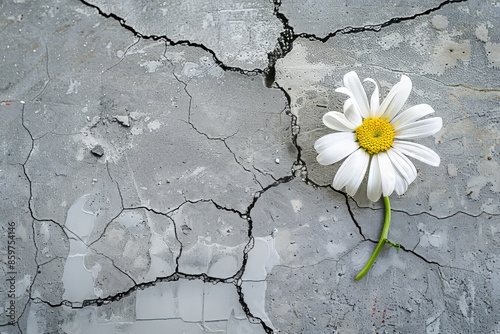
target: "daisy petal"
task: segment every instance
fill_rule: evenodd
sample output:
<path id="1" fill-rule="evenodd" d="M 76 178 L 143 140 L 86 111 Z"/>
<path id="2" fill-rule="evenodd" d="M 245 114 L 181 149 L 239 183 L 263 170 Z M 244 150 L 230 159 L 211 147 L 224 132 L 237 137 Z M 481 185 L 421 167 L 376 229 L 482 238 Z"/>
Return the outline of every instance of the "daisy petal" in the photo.
<path id="1" fill-rule="evenodd" d="M 442 119 L 439 117 L 431 118 L 409 123 L 398 128 L 395 132 L 395 138 L 402 139 L 415 139 L 427 137 L 436 134 L 442 127 Z"/>
<path id="2" fill-rule="evenodd" d="M 399 195 L 403 195 L 406 191 L 408 188 L 408 184 L 407 184 L 405 179 L 398 173 L 396 173 L 395 176 L 395 192 Z"/>
<path id="3" fill-rule="evenodd" d="M 362 150 L 363 149 L 359 149 L 349 156 L 341 166 L 337 172 L 334 178 L 332 185 L 335 189 L 340 190 L 345 186 L 348 194 L 352 196 L 356 193 L 363 179 L 367 169 L 369 160 L 369 155 Z"/>
<path id="4" fill-rule="evenodd" d="M 434 113 L 434 109 L 429 105 L 425 104 L 421 104 L 412 107 L 402 112 L 393 119 L 391 123 L 396 130 L 400 127 L 410 123 L 419 119 L 429 114 Z"/>
<path id="5" fill-rule="evenodd" d="M 421 161 L 432 166 L 438 167 L 440 163 L 440 157 L 432 150 L 422 145 L 416 143 L 404 141 L 399 141 L 395 140 L 393 143 L 393 149 L 397 151 L 402 154 L 406 155 Z"/>
<path id="6" fill-rule="evenodd" d="M 415 167 L 411 161 L 405 156 L 394 149 L 389 149 L 387 153 L 396 170 L 406 181 L 407 185 L 412 183 L 416 179 L 417 175 L 417 171 Z"/>
<path id="7" fill-rule="evenodd" d="M 397 115 L 403 106 L 410 94 L 412 88 L 412 84 L 410 79 L 405 75 L 403 75 L 398 83 L 394 85 L 385 99 L 384 99 L 377 112 L 377 116 L 378 115 L 391 120 Z"/>
<path id="8" fill-rule="evenodd" d="M 361 114 L 353 103 L 351 98 L 350 98 L 345 101 L 343 109 L 344 110 L 344 114 L 349 122 L 350 122 L 356 127 L 357 127 L 361 124 L 363 120 Z"/>
<path id="9" fill-rule="evenodd" d="M 361 183 L 365 177 L 366 171 L 368 168 L 368 163 L 370 160 L 370 155 L 362 150 L 358 150 L 352 154 L 352 156 L 356 155 L 358 157 L 353 157 L 354 162 L 351 170 L 347 170 L 347 173 L 350 173 L 352 176 L 347 183 L 345 187 L 345 191 L 351 196 L 354 196 L 358 190 Z M 338 174 L 342 168 L 346 164 L 343 164 L 339 169 Z M 346 169 L 351 168 L 351 166 L 346 166 Z"/>
<path id="10" fill-rule="evenodd" d="M 395 187 L 396 177 L 395 176 L 396 172 L 392 163 L 389 157 L 386 152 L 378 153 L 378 157 L 379 166 L 381 173 L 382 189 L 382 193 L 384 197 L 389 196 L 394 192 Z"/>
<path id="11" fill-rule="evenodd" d="M 336 133 L 332 133 L 324 136 L 320 138 L 315 142 L 314 146 L 315 150 L 319 153 L 324 150 L 331 146 L 344 145 L 344 141 L 351 142 L 355 142 L 355 134 L 351 132 L 340 132 Z"/>
<path id="12" fill-rule="evenodd" d="M 381 173 L 380 172 L 378 159 L 378 155 L 373 155 L 371 159 L 370 167 L 369 172 L 367 184 L 367 196 L 370 200 L 374 202 L 378 201 L 381 195 L 382 191 Z"/>
<path id="13" fill-rule="evenodd" d="M 375 88 L 371 96 L 370 105 L 370 117 L 376 117 L 381 115 L 376 115 L 376 113 L 379 107 L 380 103 L 379 91 L 379 87 L 378 83 L 374 80 L 370 78 L 365 78 L 364 82 L 368 81 L 374 84 Z"/>
<path id="14" fill-rule="evenodd" d="M 337 143 L 334 145 L 327 148 L 320 152 L 316 159 L 317 159 L 318 163 L 322 165 L 326 165 L 333 164 L 343 159 L 354 152 L 355 150 L 359 149 L 359 145 L 353 141 L 343 141 L 341 144 Z"/>
<path id="15" fill-rule="evenodd" d="M 362 116 L 365 118 L 369 116 L 369 106 L 367 97 L 366 93 L 356 72 L 352 71 L 344 75 L 344 85 L 350 93 L 349 95 L 353 100 L 353 102 L 357 107 Z M 345 93 L 345 90 L 341 90 L 337 89 L 336 91 Z"/>
<path id="16" fill-rule="evenodd" d="M 344 131 L 349 132 L 354 131 L 355 127 L 351 122 L 347 120 L 346 116 L 342 113 L 335 111 L 331 111 L 326 113 L 323 117 L 323 123 L 328 127 L 334 130 L 339 131 Z"/>
<path id="17" fill-rule="evenodd" d="M 352 97 L 352 93 L 351 92 L 348 88 L 344 87 L 339 87 L 335 89 L 335 93 L 336 92 L 348 95 L 348 96 Z"/>

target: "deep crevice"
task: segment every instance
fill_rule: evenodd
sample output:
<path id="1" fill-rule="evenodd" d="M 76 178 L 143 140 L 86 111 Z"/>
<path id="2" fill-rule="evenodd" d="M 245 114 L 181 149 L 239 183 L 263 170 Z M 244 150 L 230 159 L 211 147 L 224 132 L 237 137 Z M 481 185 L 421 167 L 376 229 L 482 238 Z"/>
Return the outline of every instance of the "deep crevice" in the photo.
<path id="1" fill-rule="evenodd" d="M 364 32 L 371 31 L 377 32 L 386 27 L 403 22 L 413 20 L 421 16 L 425 16 L 439 10 L 446 5 L 454 3 L 466 2 L 468 0 L 448 0 L 441 3 L 437 6 L 426 10 L 422 12 L 409 16 L 403 17 L 398 17 L 392 18 L 387 21 L 380 23 L 381 24 L 368 25 L 360 27 L 354 27 L 350 26 L 338 29 L 330 33 L 323 37 L 319 37 L 313 34 L 307 33 L 303 33 L 294 35 L 294 40 L 298 38 L 306 38 L 310 40 L 316 40 L 325 43 L 331 38 L 339 34 L 351 34 Z"/>
<path id="2" fill-rule="evenodd" d="M 244 70 L 240 68 L 226 65 L 218 58 L 214 51 L 209 48 L 201 43 L 192 42 L 188 40 L 179 40 L 175 41 L 169 38 L 165 35 L 146 35 L 136 31 L 134 27 L 126 23 L 126 20 L 117 15 L 113 13 L 106 13 L 100 8 L 96 5 L 90 3 L 85 0 L 80 0 L 80 2 L 89 7 L 96 9 L 98 13 L 102 16 L 106 18 L 110 18 L 116 20 L 124 28 L 129 31 L 135 36 L 140 38 L 152 40 L 157 41 L 161 40 L 165 41 L 169 45 L 174 46 L 178 45 L 182 45 L 200 48 L 210 54 L 213 58 L 216 64 L 226 71 L 238 72 L 238 73 L 246 75 L 257 75 L 263 73 L 263 70 L 257 68 L 250 70 Z"/>

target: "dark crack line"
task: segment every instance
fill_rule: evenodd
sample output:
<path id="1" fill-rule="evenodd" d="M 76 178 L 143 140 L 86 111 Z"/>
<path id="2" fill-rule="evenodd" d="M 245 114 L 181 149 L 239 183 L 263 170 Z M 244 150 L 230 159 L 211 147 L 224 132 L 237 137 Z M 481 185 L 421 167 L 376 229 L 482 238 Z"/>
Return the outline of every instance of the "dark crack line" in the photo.
<path id="1" fill-rule="evenodd" d="M 403 246 L 404 245 L 399 245 L 399 249 L 400 249 L 415 256 L 426 263 L 431 265 L 435 265 L 440 268 L 446 268 L 454 270 L 464 271 L 473 274 L 483 277 L 486 277 L 482 274 L 469 269 L 451 266 L 450 265 L 442 264 L 436 261 L 427 259 L 422 255 L 412 249 L 409 249 Z M 366 242 L 367 241 L 377 245 L 378 241 L 369 238 L 366 238 Z M 388 246 L 391 247 L 395 247 L 393 246 Z"/>
<path id="2" fill-rule="evenodd" d="M 137 38 L 138 39 L 128 46 L 126 48 L 123 54 L 123 57 L 115 64 L 106 69 L 107 70 L 102 71 L 101 76 L 101 88 L 102 86 L 102 77 L 104 74 L 120 64 L 126 57 L 129 50 L 140 42 L 141 38 L 136 36 Z"/>
<path id="3" fill-rule="evenodd" d="M 179 237 L 177 230 L 177 225 L 173 218 L 169 216 L 166 217 L 172 222 L 172 223 L 174 227 L 174 235 L 176 240 L 179 244 L 180 245 L 179 250 L 179 252 L 175 258 L 175 262 L 176 266 L 175 268 L 175 272 L 179 272 L 179 266 L 180 266 L 179 262 L 183 252 L 183 248 L 184 246 Z M 172 254 L 173 253 L 171 249 L 169 246 L 169 250 Z"/>
<path id="4" fill-rule="evenodd" d="M 69 241 L 69 237 L 61 224 L 51 219 L 44 219 L 42 220 L 35 217 L 34 210 L 32 206 L 33 194 L 33 188 L 31 180 L 28 175 L 26 166 L 33 152 L 35 139 L 34 139 L 33 135 L 25 123 L 25 105 L 23 102 L 21 112 L 21 124 L 22 126 L 28 134 L 31 140 L 31 145 L 30 150 L 26 157 L 25 161 L 21 164 L 23 171 L 23 173 L 28 183 L 29 195 L 27 206 L 31 216 L 32 220 L 31 226 L 32 230 L 33 238 L 33 242 L 36 252 L 35 251 L 34 261 L 36 265 L 36 269 L 35 274 L 30 284 L 28 292 L 29 299 L 32 299 L 32 290 L 37 278 L 40 271 L 41 266 L 38 261 L 39 249 L 36 241 L 36 237 L 35 222 L 51 222 L 59 226 L 66 236 Z M 29 303 L 26 303 L 23 308 L 20 316 L 16 319 L 16 323 L 22 334 L 21 329 L 19 325 L 19 320 L 25 313 Z"/>
<path id="5" fill-rule="evenodd" d="M 33 189 L 31 180 L 28 174 L 26 166 L 33 152 L 35 139 L 32 134 L 28 127 L 26 126 L 24 112 L 25 114 L 25 105 L 23 104 L 21 115 L 21 124 L 26 131 L 30 137 L 31 141 L 31 145 L 29 153 L 28 153 L 25 161 L 21 165 L 23 169 L 23 173 L 29 185 L 29 191 L 28 208 L 31 216 L 34 221 L 41 222 L 51 222 L 59 226 L 63 230 L 67 237 L 69 237 L 65 231 L 65 226 L 63 226 L 58 222 L 52 219 L 38 218 L 35 214 L 32 203 L 33 201 Z"/>
<path id="6" fill-rule="evenodd" d="M 170 63 L 173 68 L 172 72 L 171 72 L 174 77 L 177 81 L 183 85 L 185 93 L 187 94 L 189 98 L 188 109 L 188 113 L 187 122 L 193 126 L 191 120 L 191 115 L 192 101 L 193 97 L 192 96 L 187 89 L 187 83 L 183 81 L 175 74 L 175 70 L 176 66 L 174 65 L 173 65 L 172 61 L 168 59 L 165 57 L 169 63 Z M 165 53 L 167 48 L 165 48 L 164 57 L 165 55 Z M 196 128 L 195 130 L 199 132 Z"/>
<path id="7" fill-rule="evenodd" d="M 268 176 L 272 178 L 275 181 L 279 180 L 273 176 L 275 175 L 272 175 L 272 174 L 259 169 L 260 168 L 257 168 L 252 162 L 252 168 L 262 175 L 264 176 Z"/>
<path id="8" fill-rule="evenodd" d="M 270 334 L 274 333 L 273 329 L 268 326 L 263 320 L 253 315 L 250 310 L 244 298 L 244 294 L 240 285 L 236 287 L 239 298 L 239 300 L 240 304 L 250 323 L 260 323 L 264 330 L 265 330 L 266 334 Z"/>
<path id="9" fill-rule="evenodd" d="M 185 201 L 176 207 L 171 209 L 166 212 L 162 212 L 152 208 L 141 205 L 137 206 L 129 207 L 125 207 L 124 210 L 144 209 L 159 215 L 164 215 L 162 216 L 170 217 L 172 213 L 179 210 L 183 206 L 187 204 L 206 203 L 212 203 L 217 209 L 234 213 L 238 214 L 242 219 L 246 219 L 248 214 L 247 212 L 242 212 L 236 209 L 222 206 L 212 199 L 205 199 L 193 200 L 185 199 Z"/>
<path id="10" fill-rule="evenodd" d="M 107 255 L 96 250 L 92 248 L 93 251 L 97 254 L 102 256 L 106 258 L 110 261 L 114 268 L 115 268 L 130 279 L 134 284 L 135 285 L 137 285 L 137 283 L 130 275 L 115 264 L 113 259 L 108 256 Z"/>
<path id="11" fill-rule="evenodd" d="M 264 72 L 260 69 L 256 68 L 252 70 L 244 70 L 240 68 L 236 67 L 229 66 L 225 64 L 220 60 L 219 60 L 214 51 L 204 45 L 205 44 L 192 42 L 188 40 L 179 40 L 175 41 L 171 39 L 165 35 L 153 35 L 155 34 L 147 35 L 143 34 L 135 30 L 135 28 L 128 24 L 127 24 L 125 19 L 113 13 L 106 13 L 99 7 L 84 0 L 80 0 L 81 3 L 89 7 L 96 9 L 98 13 L 102 16 L 106 18 L 110 18 L 115 20 L 124 28 L 129 31 L 135 36 L 140 38 L 153 40 L 156 41 L 162 40 L 173 46 L 182 45 L 200 48 L 210 54 L 213 58 L 216 64 L 220 66 L 223 70 L 228 71 L 237 72 L 241 74 L 248 75 L 257 75 Z"/>
<path id="12" fill-rule="evenodd" d="M 293 48 L 294 35 L 293 28 L 289 25 L 289 21 L 287 17 L 279 11 L 281 4 L 281 0 L 272 0 L 274 7 L 274 14 L 276 17 L 282 24 L 283 29 L 278 38 L 275 50 L 268 54 L 268 67 L 263 71 L 265 82 L 266 87 L 271 88 L 275 80 L 276 71 L 275 67 L 277 60 L 286 56 Z"/>
<path id="13" fill-rule="evenodd" d="M 391 211 L 394 212 L 402 213 L 410 217 L 414 217 L 424 215 L 428 216 L 437 220 L 446 220 L 455 216 L 462 214 L 469 217 L 473 218 L 477 218 L 483 215 L 486 215 L 499 218 L 500 214 L 493 213 L 482 211 L 476 214 L 472 214 L 461 210 L 459 210 L 447 216 L 438 216 L 433 214 L 429 212 L 424 211 L 415 213 L 411 213 L 404 210 L 391 208 Z M 350 197 L 350 198 L 356 205 L 360 209 L 369 209 L 375 211 L 383 210 L 383 208 L 377 208 L 360 206 L 354 198 Z"/>
<path id="14" fill-rule="evenodd" d="M 441 264 L 436 261 L 426 259 L 425 257 L 411 249 L 406 248 L 402 245 L 398 244 L 399 246 L 398 248 L 408 253 L 410 253 L 414 255 L 428 264 L 431 264 L 436 265 L 440 267 L 441 267 L 445 266 Z M 374 240 L 370 238 L 366 238 L 365 240 L 370 242 L 374 244 L 378 244 L 378 240 Z M 389 247 L 393 247 L 395 246 L 389 245 Z M 457 269 L 461 269 L 459 268 L 454 268 Z"/>
<path id="15" fill-rule="evenodd" d="M 299 173 L 303 181 L 309 185 L 319 188 L 329 188 L 335 192 L 345 197 L 345 202 L 351 219 L 357 228 L 363 240 L 368 240 L 364 234 L 360 225 L 357 221 L 350 205 L 349 200 L 349 196 L 345 192 L 339 191 L 335 189 L 330 185 L 324 186 L 317 184 L 310 179 L 309 180 L 307 166 L 305 162 L 302 158 L 302 149 L 298 142 L 298 137 L 300 133 L 300 127 L 298 124 L 298 118 L 290 112 L 291 120 L 292 138 L 292 142 L 295 147 L 297 151 L 297 157 L 292 169 Z M 277 87 L 282 91 L 286 98 L 288 106 L 292 105 L 291 104 L 291 98 L 284 88 L 276 84 Z"/>
<path id="16" fill-rule="evenodd" d="M 238 159 L 238 157 L 232 150 L 228 145 L 225 139 L 216 137 L 211 137 L 207 134 L 198 130 L 194 124 L 190 122 L 186 122 L 186 124 L 188 124 L 199 134 L 205 136 L 208 140 L 219 141 L 223 143 L 227 150 L 231 153 L 233 157 L 235 162 L 245 171 L 251 174 L 253 179 L 256 184 L 260 186 L 261 189 L 265 188 L 264 187 L 257 178 L 255 174 L 249 169 L 242 164 Z"/>
<path id="17" fill-rule="evenodd" d="M 307 167 L 305 162 L 302 158 L 302 149 L 298 142 L 298 136 L 300 132 L 300 127 L 298 124 L 298 117 L 291 112 L 291 98 L 287 91 L 282 87 L 275 83 L 276 87 L 283 93 L 286 99 L 286 107 L 285 111 L 286 115 L 290 116 L 290 123 L 292 138 L 292 144 L 297 151 L 297 157 L 292 167 L 292 175 L 296 175 L 295 171 L 302 171 L 301 176 L 305 179 L 307 179 Z"/>
<path id="18" fill-rule="evenodd" d="M 238 287 L 237 282 L 238 282 L 234 277 L 226 278 L 213 277 L 204 273 L 198 274 L 188 274 L 177 271 L 170 275 L 165 277 L 157 277 L 154 281 L 139 283 L 133 285 L 125 291 L 121 292 L 102 298 L 87 299 L 82 301 L 75 301 L 63 300 L 58 303 L 52 303 L 39 297 L 31 297 L 31 301 L 43 303 L 53 308 L 65 306 L 75 309 L 82 309 L 88 306 L 100 306 L 118 301 L 130 295 L 134 292 L 152 287 L 161 282 L 175 282 L 182 279 L 189 280 L 200 280 L 206 283 L 216 284 L 221 283 L 232 284 Z"/>
<path id="19" fill-rule="evenodd" d="M 167 60 L 171 65 L 173 67 L 172 74 L 176 80 L 184 86 L 183 88 L 185 92 L 189 98 L 187 123 L 199 134 L 205 136 L 209 140 L 221 141 L 225 146 L 228 151 L 232 154 L 235 161 L 243 170 L 252 174 L 252 177 L 255 183 L 259 185 L 262 190 L 263 186 L 259 181 L 254 173 L 243 165 L 238 159 L 238 157 L 232 150 L 225 140 L 235 135 L 239 132 L 239 128 L 235 133 L 229 136 L 225 137 L 212 137 L 205 133 L 199 130 L 193 123 L 191 119 L 192 103 L 193 97 L 189 92 L 187 88 L 188 84 L 180 79 L 175 73 L 175 67 L 171 61 L 167 59 Z M 180 120 L 184 122 L 184 120 Z"/>
<path id="20" fill-rule="evenodd" d="M 111 174 L 109 167 L 109 163 L 110 162 L 106 161 L 106 168 L 108 175 L 108 176 L 113 183 L 115 183 L 118 193 L 120 200 L 120 204 L 121 208 L 119 212 L 112 218 L 109 221 L 104 228 L 102 232 L 95 240 L 88 244 L 83 241 L 80 237 L 75 234 L 82 243 L 88 247 L 91 248 L 91 246 L 100 240 L 105 234 L 107 230 L 107 229 L 123 212 L 125 210 L 124 205 L 123 197 L 118 182 L 114 180 Z"/>
<path id="21" fill-rule="evenodd" d="M 303 33 L 292 36 L 294 40 L 298 38 L 306 38 L 310 40 L 316 40 L 325 43 L 331 38 L 339 34 L 352 34 L 365 32 L 370 31 L 379 32 L 383 28 L 406 21 L 410 21 L 422 16 L 425 16 L 439 10 L 446 5 L 454 3 L 466 2 L 468 0 L 448 0 L 441 3 L 437 6 L 426 10 L 422 12 L 409 16 L 392 18 L 387 21 L 378 24 L 362 26 L 363 27 L 356 27 L 350 26 L 338 29 L 328 34 L 324 37 L 319 37 L 313 34 L 307 33 Z"/>
<path id="22" fill-rule="evenodd" d="M 352 221 L 353 221 L 357 228 L 360 234 L 364 240 L 367 240 L 366 236 L 363 234 L 361 226 L 357 221 L 357 219 L 356 219 L 353 211 L 349 202 L 349 197 L 346 193 L 337 191 L 331 185 L 330 187 L 331 189 L 336 192 L 342 194 L 345 198 L 345 202 L 350 216 Z"/>

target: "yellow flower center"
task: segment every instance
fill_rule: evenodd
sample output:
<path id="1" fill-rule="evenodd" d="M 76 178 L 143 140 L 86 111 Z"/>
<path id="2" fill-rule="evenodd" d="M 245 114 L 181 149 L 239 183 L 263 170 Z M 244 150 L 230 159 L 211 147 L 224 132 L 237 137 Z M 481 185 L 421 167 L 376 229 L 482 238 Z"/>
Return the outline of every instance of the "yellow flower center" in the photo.
<path id="1" fill-rule="evenodd" d="M 393 127 L 388 120 L 380 118 L 366 118 L 360 126 L 356 128 L 355 132 L 358 143 L 368 154 L 372 155 L 387 151 L 392 146 L 395 136 Z"/>

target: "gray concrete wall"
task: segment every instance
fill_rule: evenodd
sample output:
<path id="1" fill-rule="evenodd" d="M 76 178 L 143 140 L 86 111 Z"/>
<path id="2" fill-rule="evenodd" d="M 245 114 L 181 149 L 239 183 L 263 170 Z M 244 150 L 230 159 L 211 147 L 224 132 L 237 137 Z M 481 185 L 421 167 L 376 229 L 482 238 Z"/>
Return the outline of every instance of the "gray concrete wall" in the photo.
<path id="1" fill-rule="evenodd" d="M 499 153 L 500 87 L 500 3 L 496 1 L 265 1 L 208 1 L 0 0 L 0 219 L 0 333 L 500 333 L 500 157 Z M 341 110 L 345 97 L 335 91 L 349 70 L 379 81 L 384 96 L 404 73 L 411 78 L 414 88 L 405 106 L 430 103 L 444 124 L 440 133 L 418 141 L 440 154 L 442 164 L 436 168 L 417 162 L 418 177 L 403 196 L 392 195 L 393 216 L 389 239 L 402 247 L 385 247 L 369 274 L 359 282 L 353 279 L 373 251 L 382 228 L 383 205 L 366 199 L 366 181 L 354 198 L 330 186 L 339 165 L 319 166 L 313 142 L 331 131 L 320 122 L 325 111 Z"/>

